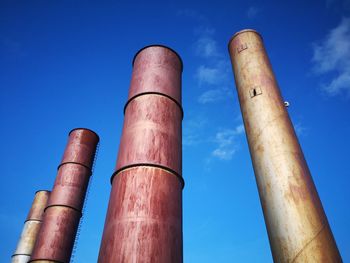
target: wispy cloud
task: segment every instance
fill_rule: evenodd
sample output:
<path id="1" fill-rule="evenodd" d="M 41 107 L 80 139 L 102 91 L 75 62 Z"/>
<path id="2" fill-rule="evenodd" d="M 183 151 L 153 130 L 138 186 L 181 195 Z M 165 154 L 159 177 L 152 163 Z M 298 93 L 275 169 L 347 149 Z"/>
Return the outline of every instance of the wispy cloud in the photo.
<path id="1" fill-rule="evenodd" d="M 226 97 L 225 96 L 224 92 L 220 89 L 211 89 L 213 90 L 209 90 L 200 95 L 199 99 L 198 97 L 198 102 L 202 104 L 210 103 L 213 102 L 217 101 L 222 100 Z"/>
<path id="2" fill-rule="evenodd" d="M 219 46 L 215 36 L 216 32 L 214 28 L 210 27 L 207 21 L 194 29 L 194 34 L 196 38 L 192 46 L 198 62 L 197 66 L 193 72 L 193 77 L 197 84 L 203 91 L 197 98 L 198 103 L 203 104 L 215 103 L 226 99 L 233 96 L 233 86 L 231 81 L 232 71 L 231 66 L 226 54 L 223 46 Z M 234 154 L 238 150 L 239 140 L 238 136 L 243 132 L 243 126 L 240 125 L 233 129 L 227 129 L 223 128 L 218 132 L 211 136 L 212 129 L 208 129 L 208 124 L 205 118 L 198 117 L 185 119 L 184 125 L 183 144 L 185 148 L 188 146 L 204 145 L 211 146 L 211 150 L 204 162 L 204 170 L 209 171 L 211 168 L 211 163 L 217 158 L 224 160 L 230 160 Z M 179 12 L 179 14 L 199 20 L 198 18 L 206 20 L 197 13 L 188 10 Z M 200 107 L 202 110 L 204 107 Z"/>
<path id="3" fill-rule="evenodd" d="M 188 134 L 183 136 L 182 142 L 183 146 L 191 146 L 199 144 L 201 142 L 201 138 L 197 135 L 192 133 L 193 134 Z"/>
<path id="4" fill-rule="evenodd" d="M 350 18 L 343 18 L 340 24 L 329 32 L 325 39 L 321 42 L 313 45 L 313 56 L 312 61 L 314 64 L 314 73 L 321 75 L 325 75 L 328 73 L 332 73 L 336 76 L 326 83 L 322 83 L 321 87 L 328 95 L 336 95 L 344 93 L 350 96 Z"/>
<path id="5" fill-rule="evenodd" d="M 233 129 L 227 129 L 217 132 L 214 140 L 217 145 L 217 147 L 213 150 L 212 155 L 213 156 L 218 158 L 222 160 L 231 160 L 238 148 L 239 143 L 238 140 L 238 136 L 244 133 L 244 126 L 241 124 L 239 125 Z"/>
<path id="6" fill-rule="evenodd" d="M 195 46 L 195 51 L 198 56 L 201 56 L 206 58 L 210 58 L 219 56 L 219 53 L 217 47 L 217 42 L 207 33 L 203 35 L 196 41 Z"/>
<path id="7" fill-rule="evenodd" d="M 219 82 L 221 82 L 223 78 L 223 74 L 222 73 L 218 67 L 211 67 L 203 65 L 200 65 L 197 70 L 196 74 L 196 78 L 199 82 L 200 87 L 201 86 L 206 84 L 209 85 L 215 85 Z"/>
<path id="8" fill-rule="evenodd" d="M 302 125 L 299 121 L 299 123 L 294 124 L 294 128 L 297 135 L 300 136 L 304 136 L 306 134 L 307 130 L 307 128 L 303 126 L 303 123 Z"/>
<path id="9" fill-rule="evenodd" d="M 258 7 L 254 6 L 250 6 L 247 11 L 246 14 L 248 18 L 248 19 L 252 19 L 256 18 L 259 13 L 260 13 L 260 9 Z"/>
<path id="10" fill-rule="evenodd" d="M 204 117 L 200 116 L 196 116 L 196 117 L 184 120 L 184 127 L 183 138 L 182 142 L 184 146 L 191 146 L 196 145 L 202 143 L 204 139 L 201 133 L 203 129 L 203 128 L 207 123 L 207 119 Z"/>
<path id="11" fill-rule="evenodd" d="M 231 67 L 222 52 L 218 47 L 217 42 L 214 37 L 215 33 L 214 29 L 210 27 L 202 27 L 196 30 L 196 34 L 198 35 L 198 40 L 194 43 L 195 54 L 204 61 L 197 67 L 195 74 L 195 79 L 197 80 L 200 87 L 208 89 L 199 96 L 198 101 L 200 104 L 213 103 L 222 100 L 232 93 L 227 87 L 230 86 L 229 77 Z"/>

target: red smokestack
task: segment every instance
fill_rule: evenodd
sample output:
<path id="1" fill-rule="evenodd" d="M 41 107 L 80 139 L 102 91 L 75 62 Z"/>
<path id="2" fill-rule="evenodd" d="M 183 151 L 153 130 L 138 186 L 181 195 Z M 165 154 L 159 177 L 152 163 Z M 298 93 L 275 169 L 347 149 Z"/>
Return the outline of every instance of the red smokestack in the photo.
<path id="1" fill-rule="evenodd" d="M 175 51 L 163 46 L 149 46 L 140 50 L 135 56 L 133 63 L 133 70 L 128 101 L 124 107 L 125 117 L 124 124 L 116 168 L 111 178 L 112 188 L 99 256 L 98 262 L 102 263 L 131 262 L 182 262 L 183 258 L 182 245 L 182 190 L 184 183 L 182 176 L 182 132 L 181 125 L 183 114 L 181 103 L 181 85 L 182 61 Z"/>
<path id="2" fill-rule="evenodd" d="M 64 153 L 62 161 L 58 168 L 58 172 L 50 198 L 44 214 L 43 223 L 36 242 L 30 262 L 69 262 L 71 255 L 77 230 L 82 212 L 82 208 L 89 180 L 92 172 L 92 168 L 96 150 L 99 139 L 98 135 L 91 130 L 79 128 L 71 131 L 69 135 L 69 139 Z"/>

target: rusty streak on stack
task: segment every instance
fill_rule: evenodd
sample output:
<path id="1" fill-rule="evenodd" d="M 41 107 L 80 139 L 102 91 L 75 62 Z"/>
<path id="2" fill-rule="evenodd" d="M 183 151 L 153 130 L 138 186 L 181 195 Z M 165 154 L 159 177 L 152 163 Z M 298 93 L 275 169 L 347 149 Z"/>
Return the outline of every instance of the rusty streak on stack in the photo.
<path id="1" fill-rule="evenodd" d="M 273 256 L 275 262 L 341 262 L 341 258 L 316 189 L 282 98 L 260 35 L 255 30 L 244 30 L 235 34 L 229 42 L 229 49 L 243 118 L 257 183 Z"/>
<path id="2" fill-rule="evenodd" d="M 61 163 L 58 168 L 58 172 L 50 198 L 47 207 L 46 207 L 42 226 L 39 233 L 30 262 L 58 262 L 69 263 L 75 238 L 81 215 L 86 192 L 90 177 L 92 173 L 92 168 L 99 138 L 97 134 L 90 130 L 82 128 L 72 130 L 69 134 L 69 139 Z"/>
<path id="3" fill-rule="evenodd" d="M 50 193 L 50 192 L 45 190 L 41 190 L 36 192 L 32 205 L 24 225 L 16 250 L 12 256 L 12 263 L 27 263 L 30 259 L 39 230 L 41 225 L 45 207 L 46 207 Z"/>
<path id="4" fill-rule="evenodd" d="M 124 109 L 125 117 L 124 124 L 116 167 L 111 179 L 112 186 L 98 262 L 102 263 L 133 262 L 158 262 L 177 263 L 183 261 L 182 234 L 182 190 L 184 183 L 182 176 L 182 129 L 181 125 L 183 114 L 181 103 L 181 85 L 182 63 L 181 59 L 177 53 L 171 49 L 164 46 L 155 45 L 143 48 L 135 55 L 133 63 L 133 70 L 128 99 Z"/>

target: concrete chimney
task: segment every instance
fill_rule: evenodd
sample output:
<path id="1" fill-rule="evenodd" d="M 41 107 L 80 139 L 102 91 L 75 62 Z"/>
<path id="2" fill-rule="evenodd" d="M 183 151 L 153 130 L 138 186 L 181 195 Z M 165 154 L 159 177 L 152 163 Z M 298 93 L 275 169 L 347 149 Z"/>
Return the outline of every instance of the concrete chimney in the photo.
<path id="1" fill-rule="evenodd" d="M 271 247 L 274 262 L 342 262 L 342 261 L 317 192 L 284 103 L 261 37 L 255 30 L 244 30 L 235 34 L 229 42 L 229 51 L 233 68 L 239 100 L 255 174 Z"/>
<path id="2" fill-rule="evenodd" d="M 16 249 L 12 257 L 12 263 L 27 263 L 29 260 L 32 253 L 35 242 L 41 225 L 45 207 L 46 207 L 50 193 L 50 192 L 45 190 L 41 190 L 36 192 L 31 208 L 27 217 Z"/>

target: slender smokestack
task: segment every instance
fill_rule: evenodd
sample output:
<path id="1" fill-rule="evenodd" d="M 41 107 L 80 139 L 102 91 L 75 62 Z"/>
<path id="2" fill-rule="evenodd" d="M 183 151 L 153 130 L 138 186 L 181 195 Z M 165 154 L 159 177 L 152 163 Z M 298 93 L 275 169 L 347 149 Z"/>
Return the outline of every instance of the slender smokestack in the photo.
<path id="1" fill-rule="evenodd" d="M 12 263 L 27 263 L 29 260 L 32 253 L 35 242 L 41 225 L 45 207 L 46 207 L 50 192 L 45 190 L 41 190 L 36 192 L 32 205 L 24 225 L 16 250 L 12 256 Z"/>
<path id="2" fill-rule="evenodd" d="M 149 46 L 140 50 L 135 56 L 133 63 L 133 70 L 128 101 L 124 107 L 125 117 L 124 124 L 116 168 L 111 179 L 112 187 L 99 256 L 98 262 L 102 263 L 133 262 L 157 262 L 178 263 L 183 261 L 182 238 L 182 190 L 184 183 L 182 176 L 182 130 L 181 125 L 183 114 L 181 103 L 181 85 L 182 61 L 175 51 L 163 46 Z"/>
<path id="3" fill-rule="evenodd" d="M 270 242 L 273 257 L 275 262 L 338 262 L 342 261 L 317 192 L 281 95 L 260 35 L 255 30 L 244 30 L 235 34 L 229 43 L 229 49 L 243 118 L 259 192 Z"/>
<path id="4" fill-rule="evenodd" d="M 99 139 L 98 135 L 91 130 L 79 128 L 71 131 L 69 135 L 69 139 L 64 153 L 62 161 L 58 168 L 58 172 L 50 198 L 44 214 L 43 223 L 38 236 L 30 262 L 60 262 L 69 263 L 76 234 L 82 212 L 82 208 L 89 180 L 92 172 L 92 168 L 96 150 Z"/>

